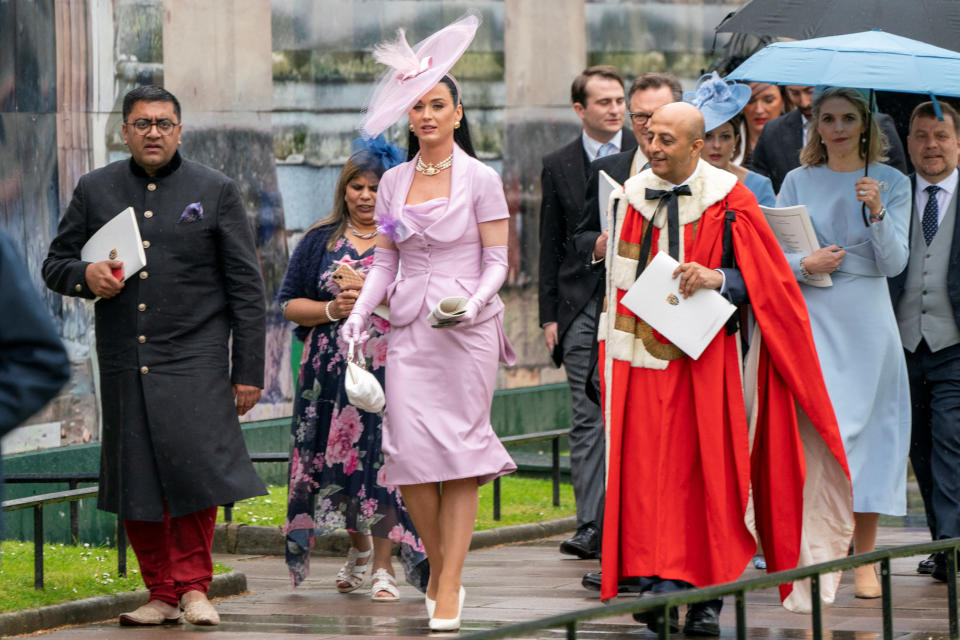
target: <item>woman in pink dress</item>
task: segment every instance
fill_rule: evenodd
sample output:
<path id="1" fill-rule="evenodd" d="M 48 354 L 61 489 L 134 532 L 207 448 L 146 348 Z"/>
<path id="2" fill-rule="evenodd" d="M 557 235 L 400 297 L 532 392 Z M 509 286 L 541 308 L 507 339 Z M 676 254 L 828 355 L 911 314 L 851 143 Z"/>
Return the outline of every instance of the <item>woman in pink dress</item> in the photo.
<path id="1" fill-rule="evenodd" d="M 511 364 L 514 354 L 502 330 L 503 304 L 497 293 L 507 274 L 508 211 L 499 176 L 474 156 L 457 84 L 447 72 L 472 39 L 479 20 L 470 14 L 410 49 L 402 37 L 386 53 L 379 47 L 374 54 L 393 68 L 370 104 L 363 131 L 374 136 L 407 113 L 411 134 L 408 161 L 386 172 L 380 182 L 375 212 L 380 229 L 372 267 L 360 296 L 342 330 L 344 340 L 360 340 L 369 313 L 387 295 L 392 329 L 388 341 L 386 385 L 386 416 L 383 427 L 383 483 L 398 486 L 426 550 L 432 571 L 425 598 L 432 631 L 452 631 L 459 628 L 464 596 L 460 577 L 476 519 L 479 485 L 517 469 L 490 425 L 490 409 L 499 361 Z M 457 323 L 438 328 L 427 318 L 442 298 L 457 296 L 467 299 Z"/>

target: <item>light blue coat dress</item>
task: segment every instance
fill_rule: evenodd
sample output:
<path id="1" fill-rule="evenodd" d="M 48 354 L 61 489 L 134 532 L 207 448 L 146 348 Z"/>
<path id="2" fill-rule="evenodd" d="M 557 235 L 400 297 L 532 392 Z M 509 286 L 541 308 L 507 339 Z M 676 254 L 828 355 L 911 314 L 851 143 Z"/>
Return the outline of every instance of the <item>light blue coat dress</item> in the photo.
<path id="1" fill-rule="evenodd" d="M 888 212 L 883 221 L 864 227 L 854 185 L 864 171 L 836 172 L 824 167 L 800 167 L 786 174 L 777 203 L 780 207 L 805 204 L 822 247 L 837 244 L 848 253 L 832 276 L 833 286 L 820 288 L 805 284 L 798 265 L 803 255 L 787 253 L 787 258 L 799 282 L 809 311 L 813 333 L 827 388 L 837 417 L 853 482 L 854 512 L 904 515 L 906 510 L 906 468 L 910 439 L 910 399 L 906 363 L 885 278 L 900 274 L 908 262 L 908 232 L 911 190 L 908 178 L 894 168 L 879 164 L 870 164 L 869 175 L 881 182 L 881 199 Z"/>
<path id="2" fill-rule="evenodd" d="M 776 206 L 776 199 L 771 180 L 765 176 L 751 171 L 749 171 L 743 182 L 746 187 L 754 194 L 760 205 L 765 206 L 772 207 Z"/>

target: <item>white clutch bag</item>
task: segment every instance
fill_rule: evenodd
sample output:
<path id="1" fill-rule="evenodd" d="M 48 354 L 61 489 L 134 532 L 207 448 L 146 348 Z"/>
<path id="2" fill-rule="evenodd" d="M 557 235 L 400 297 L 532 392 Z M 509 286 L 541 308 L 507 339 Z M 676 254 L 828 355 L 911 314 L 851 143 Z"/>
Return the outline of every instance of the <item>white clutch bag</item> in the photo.
<path id="1" fill-rule="evenodd" d="M 469 300 L 468 298 L 461 296 L 452 296 L 441 299 L 436 306 L 426 318 L 433 328 L 442 328 L 454 326 L 459 322 L 459 318 L 466 312 L 466 306 Z"/>
<path id="2" fill-rule="evenodd" d="M 364 368 L 365 360 L 361 352 L 357 352 L 355 359 L 354 354 L 355 344 L 352 340 L 349 344 L 348 359 L 345 386 L 349 402 L 354 406 L 369 413 L 378 413 L 384 408 L 385 402 L 384 390 L 375 376 Z"/>

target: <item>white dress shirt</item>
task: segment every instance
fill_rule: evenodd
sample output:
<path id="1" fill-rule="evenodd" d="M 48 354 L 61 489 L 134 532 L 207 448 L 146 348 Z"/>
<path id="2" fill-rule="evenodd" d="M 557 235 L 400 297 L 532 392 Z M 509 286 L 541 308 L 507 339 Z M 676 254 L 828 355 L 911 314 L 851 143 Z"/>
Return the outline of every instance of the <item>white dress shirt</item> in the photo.
<path id="1" fill-rule="evenodd" d="M 948 177 L 935 185 L 941 188 L 936 194 L 938 209 L 938 226 L 942 223 L 944 216 L 958 184 L 958 170 L 954 169 Z M 929 194 L 925 191 L 926 187 L 932 184 L 919 175 L 919 172 L 916 176 L 915 202 L 918 221 L 922 224 L 923 213 L 929 198 Z"/>

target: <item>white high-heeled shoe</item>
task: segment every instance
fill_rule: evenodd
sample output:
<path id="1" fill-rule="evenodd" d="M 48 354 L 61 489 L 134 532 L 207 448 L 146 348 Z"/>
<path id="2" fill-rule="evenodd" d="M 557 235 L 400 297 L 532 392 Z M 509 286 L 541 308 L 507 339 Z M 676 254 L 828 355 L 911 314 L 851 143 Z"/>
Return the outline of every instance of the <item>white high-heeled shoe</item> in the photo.
<path id="1" fill-rule="evenodd" d="M 429 618 L 433 618 L 434 613 L 436 605 L 436 601 L 432 599 L 425 595 L 424 594 L 425 605 L 427 613 Z"/>
<path id="2" fill-rule="evenodd" d="M 465 597 L 465 590 L 461 584 L 459 595 L 458 613 L 456 617 L 452 619 L 444 619 L 431 617 L 429 621 L 429 627 L 431 631 L 456 631 L 460 629 L 463 606 Z"/>

